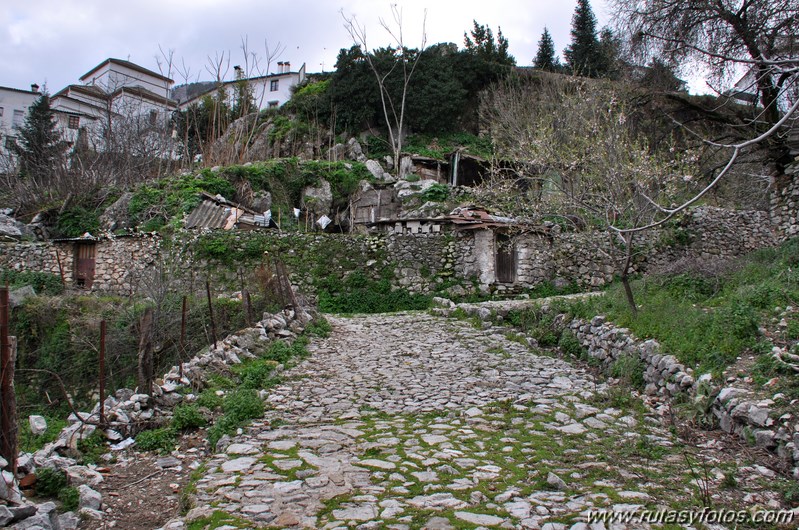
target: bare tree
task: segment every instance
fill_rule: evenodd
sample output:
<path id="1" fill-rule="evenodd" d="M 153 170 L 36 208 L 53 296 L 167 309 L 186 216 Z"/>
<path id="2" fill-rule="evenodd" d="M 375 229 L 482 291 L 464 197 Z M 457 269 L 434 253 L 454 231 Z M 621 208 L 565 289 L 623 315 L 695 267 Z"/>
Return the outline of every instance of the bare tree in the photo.
<path id="1" fill-rule="evenodd" d="M 523 162 L 527 174 L 514 184 L 505 188 L 512 196 L 524 200 L 526 214 L 533 218 L 556 216 L 575 226 L 604 231 L 608 238 L 594 249 L 613 263 L 622 281 L 631 311 L 635 314 L 637 310 L 629 280 L 634 268 L 636 255 L 645 246 L 646 238 L 638 235 L 642 227 L 651 226 L 660 212 L 653 201 L 657 199 L 669 203 L 684 193 L 684 183 L 695 169 L 695 158 L 679 150 L 655 150 L 631 124 L 630 94 L 605 82 L 555 77 L 538 85 L 510 80 L 497 85 L 485 95 L 481 103 L 482 118 L 490 125 L 498 156 Z M 507 173 L 500 179 L 507 180 Z"/>
<path id="2" fill-rule="evenodd" d="M 402 11 L 396 4 L 391 4 L 392 24 L 381 18 L 380 25 L 391 37 L 396 48 L 395 62 L 385 71 L 381 71 L 375 59 L 374 52 L 370 51 L 367 41 L 366 27 L 360 24 L 354 15 L 348 17 L 341 11 L 341 15 L 344 20 L 344 26 L 357 46 L 359 46 L 376 79 L 380 93 L 383 113 L 388 129 L 389 138 L 394 155 L 395 166 L 399 172 L 399 161 L 402 150 L 405 121 L 405 110 L 410 82 L 426 44 L 426 9 L 424 13 L 421 44 L 413 54 L 406 46 L 404 41 Z M 402 87 L 398 98 L 389 91 L 387 84 L 387 78 L 397 71 L 402 75 Z"/>
<path id="3" fill-rule="evenodd" d="M 711 2 L 703 0 L 614 0 L 613 5 L 619 29 L 629 35 L 634 48 L 641 53 L 664 55 L 675 60 L 696 59 L 709 66 L 717 78 L 730 74 L 740 75 L 741 67 L 751 68 L 754 83 L 763 108 L 762 116 L 769 125 L 779 122 L 780 112 L 778 105 L 781 92 L 790 84 L 795 82 L 794 75 L 797 64 L 797 45 L 799 41 L 799 4 L 794 0 L 716 0 Z"/>

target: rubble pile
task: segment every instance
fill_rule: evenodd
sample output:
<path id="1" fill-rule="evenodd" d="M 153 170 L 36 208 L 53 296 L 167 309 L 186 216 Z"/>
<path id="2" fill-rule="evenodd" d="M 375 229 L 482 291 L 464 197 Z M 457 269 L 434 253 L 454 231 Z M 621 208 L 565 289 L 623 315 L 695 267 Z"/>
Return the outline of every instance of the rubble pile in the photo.
<path id="1" fill-rule="evenodd" d="M 293 341 L 314 317 L 307 310 L 287 308 L 275 314 L 265 313 L 262 320 L 253 327 L 245 329 L 203 350 L 181 366 L 174 366 L 152 387 L 151 395 L 130 389 L 121 388 L 104 400 L 104 422 L 100 421 L 100 402 L 89 412 L 71 413 L 68 419 L 69 425 L 63 429 L 56 440 L 33 454 L 23 453 L 19 456 L 16 474 L 4 470 L 0 482 L 0 527 L 12 527 L 16 530 L 32 529 L 51 530 L 76 530 L 80 518 L 100 519 L 103 515 L 102 496 L 92 488 L 102 482 L 105 468 L 94 465 L 78 465 L 78 443 L 100 430 L 110 445 L 112 451 L 123 450 L 135 444 L 133 436 L 143 430 L 168 424 L 172 417 L 172 411 L 179 403 L 196 401 L 195 392 L 203 388 L 212 373 L 229 373 L 229 367 L 257 357 L 275 340 Z M 51 468 L 64 472 L 69 485 L 79 490 L 78 514 L 71 512 L 59 514 L 53 501 L 35 505 L 23 495 L 22 490 L 35 481 L 37 470 Z M 44 432 L 46 425 L 44 418 L 31 415 L 30 420 L 32 432 Z M 8 463 L 0 458 L 0 468 L 8 467 Z M 274 370 L 283 370 L 279 364 Z"/>

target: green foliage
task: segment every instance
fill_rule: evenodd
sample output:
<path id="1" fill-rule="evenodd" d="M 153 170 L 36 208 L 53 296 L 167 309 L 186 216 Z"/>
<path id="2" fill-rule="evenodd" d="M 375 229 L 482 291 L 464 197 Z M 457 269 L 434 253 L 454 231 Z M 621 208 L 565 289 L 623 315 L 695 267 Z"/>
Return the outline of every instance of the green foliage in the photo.
<path id="1" fill-rule="evenodd" d="M 264 413 L 264 405 L 255 389 L 243 388 L 232 392 L 225 396 L 222 404 L 222 408 L 224 415 L 216 421 L 212 427 L 208 430 L 208 438 L 212 447 L 215 447 L 220 438 L 224 435 L 233 433 L 246 422 L 250 420 L 262 417 Z"/>
<path id="2" fill-rule="evenodd" d="M 595 77 L 599 74 L 601 60 L 596 25 L 596 19 L 588 0 L 578 0 L 572 20 L 571 43 L 564 53 L 569 70 L 576 75 Z"/>
<path id="3" fill-rule="evenodd" d="M 328 321 L 322 316 L 320 316 L 307 324 L 305 329 L 305 333 L 312 336 L 316 336 L 322 338 L 327 338 L 330 334 L 332 330 L 332 327 Z"/>
<path id="4" fill-rule="evenodd" d="M 42 272 L 30 271 L 17 271 L 10 269 L 0 269 L 0 284 L 8 284 L 12 289 L 22 287 L 26 285 L 31 285 L 38 295 L 57 295 L 63 293 L 64 287 L 59 276 L 52 274 Z"/>
<path id="5" fill-rule="evenodd" d="M 564 330 L 561 335 L 558 344 L 559 349 L 564 353 L 573 357 L 582 358 L 585 354 L 585 350 L 580 343 L 576 336 L 570 330 Z"/>
<path id="6" fill-rule="evenodd" d="M 535 68 L 541 69 L 546 71 L 555 72 L 561 69 L 560 61 L 556 56 L 555 47 L 554 42 L 546 26 L 538 43 L 537 54 L 534 63 Z"/>
<path id="7" fill-rule="evenodd" d="M 161 428 L 143 431 L 138 434 L 135 439 L 136 445 L 140 450 L 147 451 L 153 451 L 165 454 L 169 453 L 175 448 L 177 431 L 171 427 L 163 427 Z"/>
<path id="8" fill-rule="evenodd" d="M 57 124 L 57 120 L 54 112 L 50 106 L 50 96 L 44 92 L 29 108 L 24 122 L 15 132 L 16 139 L 12 140 L 11 151 L 19 157 L 20 169 L 20 177 L 25 178 L 31 177 L 37 179 L 39 185 L 45 185 L 53 180 L 55 172 L 62 168 L 67 144 L 61 137 Z"/>
<path id="9" fill-rule="evenodd" d="M 93 235 L 98 235 L 100 228 L 100 223 L 99 218 L 100 212 L 96 209 L 92 209 L 81 206 L 74 206 L 67 209 L 59 215 L 56 225 L 56 229 L 59 235 L 63 237 L 79 237 L 88 232 Z"/>
<path id="10" fill-rule="evenodd" d="M 488 63 L 494 63 L 509 66 L 515 66 L 515 59 L 508 53 L 509 43 L 507 39 L 502 35 L 501 28 L 497 33 L 496 39 L 494 38 L 493 33 L 489 26 L 480 24 L 475 20 L 473 20 L 473 27 L 469 35 L 464 32 L 464 38 L 465 52 L 479 57 Z"/>
<path id="11" fill-rule="evenodd" d="M 57 497 L 60 491 L 67 487 L 67 477 L 64 471 L 49 467 L 43 467 L 36 470 L 36 477 L 35 490 L 37 495 L 45 497 Z"/>
<path id="12" fill-rule="evenodd" d="M 450 188 L 449 186 L 436 183 L 425 189 L 421 196 L 423 201 L 428 202 L 444 202 L 449 198 L 450 192 Z"/>
<path id="13" fill-rule="evenodd" d="M 220 194 L 228 199 L 234 196 L 235 190 L 230 181 L 208 169 L 204 169 L 200 173 L 160 179 L 152 184 L 144 185 L 137 188 L 132 197 L 127 210 L 131 216 L 139 225 L 152 227 L 160 223 L 162 227 L 169 219 L 189 212 L 200 203 L 200 192 L 206 192 L 212 195 Z"/>
<path id="14" fill-rule="evenodd" d="M 606 296 L 585 301 L 584 312 L 592 314 L 604 314 L 616 324 L 628 328 L 639 338 L 656 338 L 662 345 L 664 350 L 677 356 L 680 361 L 693 368 L 718 374 L 733 362 L 744 350 L 756 348 L 759 338 L 759 327 L 765 318 L 770 318 L 774 309 L 792 304 L 799 296 L 799 277 L 793 264 L 799 251 L 799 241 L 795 238 L 778 247 L 757 251 L 739 259 L 723 273 L 687 272 L 671 276 L 652 276 L 632 282 L 641 308 L 637 318 L 631 317 L 621 285 L 617 285 L 609 289 Z M 766 357 L 758 361 L 756 372 L 765 377 L 776 369 Z"/>
<path id="15" fill-rule="evenodd" d="M 628 385 L 640 390 L 644 389 L 644 364 L 638 356 L 634 354 L 627 354 L 619 357 L 610 365 L 609 370 L 610 376 L 617 378 L 623 381 Z"/>
<path id="16" fill-rule="evenodd" d="M 53 416 L 46 416 L 47 428 L 43 434 L 37 436 L 32 433 L 28 419 L 24 416 L 20 418 L 18 429 L 18 442 L 20 452 L 24 452 L 33 453 L 41 449 L 48 443 L 55 441 L 58 437 L 62 429 L 67 426 L 67 421 L 61 416 L 51 415 Z"/>
<path id="17" fill-rule="evenodd" d="M 63 510 L 66 511 L 74 511 L 78 510 L 80 497 L 78 488 L 74 487 L 65 487 L 59 491 L 58 496 L 59 501 L 61 501 Z"/>
<path id="18" fill-rule="evenodd" d="M 209 388 L 200 393 L 196 402 L 199 407 L 203 407 L 213 410 L 221 406 L 223 401 L 223 397 L 217 394 L 215 388 Z"/>
<path id="19" fill-rule="evenodd" d="M 199 409 L 197 404 L 181 404 L 175 407 L 171 424 L 172 428 L 177 431 L 184 431 L 203 427 L 206 423 L 205 419 Z"/>
<path id="20" fill-rule="evenodd" d="M 234 367 L 234 372 L 239 376 L 240 382 L 240 388 L 260 390 L 268 388 L 276 383 L 276 378 L 274 375 L 274 370 L 278 363 L 274 360 L 266 359 L 257 359 L 250 362 Z M 282 341 L 278 344 L 284 344 Z"/>
<path id="21" fill-rule="evenodd" d="M 81 462 L 85 464 L 98 464 L 101 460 L 101 456 L 109 451 L 106 437 L 101 431 L 97 430 L 89 436 L 78 441 L 77 448 L 81 456 L 80 457 Z"/>
<path id="22" fill-rule="evenodd" d="M 262 417 L 264 413 L 264 406 L 255 389 L 247 388 L 243 388 L 230 393 L 225 398 L 222 405 L 223 413 L 239 422 Z"/>
<path id="23" fill-rule="evenodd" d="M 386 278 L 377 280 L 371 279 L 363 272 L 355 270 L 342 280 L 331 276 L 320 281 L 319 302 L 320 309 L 325 312 L 340 313 L 383 313 L 399 311 L 427 309 L 432 301 L 430 296 L 411 293 L 404 289 L 392 289 L 390 281 Z"/>

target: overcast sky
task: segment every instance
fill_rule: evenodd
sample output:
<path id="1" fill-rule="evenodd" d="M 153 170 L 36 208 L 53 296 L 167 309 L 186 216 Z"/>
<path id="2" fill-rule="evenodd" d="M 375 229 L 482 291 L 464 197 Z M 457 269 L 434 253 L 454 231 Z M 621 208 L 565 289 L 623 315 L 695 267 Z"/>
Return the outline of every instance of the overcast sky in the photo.
<path id="1" fill-rule="evenodd" d="M 208 58 L 230 53 L 228 79 L 233 77 L 233 65 L 244 64 L 241 48 L 242 37 L 247 39 L 250 50 L 262 58 L 266 55 L 264 41 L 274 50 L 279 43 L 284 52 L 274 61 L 290 61 L 293 71 L 306 62 L 308 72 L 333 70 L 338 50 L 352 44 L 339 11 L 356 16 L 367 29 L 367 39 L 371 48 L 389 44 L 390 38 L 379 26 L 379 18 L 391 19 L 390 3 L 371 0 L 292 0 L 284 3 L 267 0 L 47 0 L 0 0 L 0 86 L 29 89 L 31 82 L 46 85 L 51 94 L 77 81 L 79 77 L 107 58 L 125 59 L 159 72 L 158 56 L 164 64 L 159 48 L 168 54 L 172 50 L 176 68 L 169 74 L 178 85 L 186 81 L 184 65 L 189 69 L 189 81 L 213 79 L 207 70 Z M 473 19 L 493 29 L 501 28 L 519 65 L 530 65 L 536 53 L 538 41 L 545 26 L 549 28 L 559 52 L 568 45 L 571 20 L 577 0 L 407 0 L 398 4 L 403 13 L 406 45 L 417 47 L 420 43 L 423 14 L 427 9 L 427 43 L 453 42 L 462 48 L 464 31 L 471 29 Z M 609 21 L 604 0 L 593 0 L 592 6 L 602 28 Z"/>

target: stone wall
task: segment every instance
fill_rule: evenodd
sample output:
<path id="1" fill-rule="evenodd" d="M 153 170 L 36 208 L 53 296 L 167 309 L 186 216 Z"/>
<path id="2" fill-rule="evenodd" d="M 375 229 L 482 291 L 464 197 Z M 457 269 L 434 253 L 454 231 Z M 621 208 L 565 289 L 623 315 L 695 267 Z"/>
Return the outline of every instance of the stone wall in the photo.
<path id="1" fill-rule="evenodd" d="M 772 181 L 772 192 L 770 206 L 771 222 L 778 237 L 783 240 L 799 235 L 799 161 L 787 168 L 784 174 Z"/>
<path id="2" fill-rule="evenodd" d="M 171 250 L 161 249 L 160 237 L 148 235 L 102 239 L 96 244 L 96 270 L 93 290 L 125 294 L 133 291 L 145 272 L 157 264 L 159 252 L 167 264 L 177 262 L 171 272 L 193 285 L 208 278 L 221 288 L 240 289 L 242 275 L 251 272 L 262 260 L 262 252 L 253 252 L 256 247 L 278 252 L 287 264 L 294 283 L 306 292 L 312 293 L 315 278 L 322 274 L 345 275 L 356 269 L 376 277 L 388 267 L 393 271 L 394 285 L 414 292 L 428 293 L 447 288 L 453 296 L 475 290 L 515 293 L 547 283 L 560 287 L 575 284 L 584 289 L 595 289 L 612 281 L 617 269 L 608 254 L 610 242 L 605 233 L 571 233 L 552 229 L 547 233 L 526 234 L 515 238 L 517 267 L 515 282 L 497 283 L 495 231 L 489 230 L 418 234 L 382 234 L 366 235 L 277 233 L 273 231 L 227 232 L 219 240 L 230 247 L 215 260 L 197 259 L 198 245 L 211 234 L 184 232 Z M 635 258 L 634 270 L 642 271 L 672 263 L 685 256 L 701 259 L 726 259 L 778 243 L 765 212 L 742 212 L 703 207 L 693 210 L 679 222 L 642 236 L 642 253 Z M 47 243 L 1 243 L 0 267 L 42 271 L 60 275 L 59 258 L 67 283 L 72 284 L 74 277 L 73 241 Z M 231 264 L 228 253 L 245 256 L 242 260 Z"/>
<path id="3" fill-rule="evenodd" d="M 95 244 L 95 273 L 92 291 L 126 294 L 131 292 L 144 271 L 152 267 L 159 252 L 160 238 L 150 235 L 142 235 L 133 237 L 112 237 L 98 240 Z M 66 285 L 75 285 L 75 246 L 80 241 L 57 241 L 46 243 L 30 243 L 24 242 L 0 243 L 0 268 L 44 272 L 63 277 Z"/>

